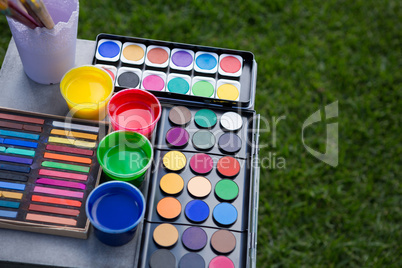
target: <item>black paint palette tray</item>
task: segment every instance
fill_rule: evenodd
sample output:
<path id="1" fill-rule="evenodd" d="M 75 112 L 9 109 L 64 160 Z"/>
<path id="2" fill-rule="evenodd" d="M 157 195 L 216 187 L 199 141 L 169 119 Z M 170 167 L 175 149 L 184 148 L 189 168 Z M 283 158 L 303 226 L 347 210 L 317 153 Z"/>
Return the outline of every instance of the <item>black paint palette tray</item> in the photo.
<path id="1" fill-rule="evenodd" d="M 147 201 L 147 206 L 142 237 L 141 251 L 138 260 L 138 267 L 219 267 L 224 264 L 230 267 L 247 267 L 255 265 L 259 177 L 258 157 L 259 117 L 254 111 L 207 107 L 200 105 L 185 105 L 178 101 L 162 101 L 162 115 L 153 134 L 152 141 L 154 145 L 154 162 L 146 180 L 145 194 Z M 200 130 L 209 131 L 215 138 L 215 144 L 208 150 L 198 149 L 192 142 L 192 136 Z M 237 152 L 233 153 L 221 149 L 218 143 L 219 138 L 226 134 L 236 134 L 243 141 Z M 169 130 L 176 128 L 181 129 L 172 135 L 175 139 L 169 138 Z M 229 141 L 230 147 L 237 143 Z M 227 118 L 227 113 L 233 113 Z"/>
<path id="2" fill-rule="evenodd" d="M 185 165 L 181 171 L 172 171 L 165 167 L 163 159 L 169 151 L 158 151 L 155 152 L 154 161 L 160 165 L 155 166 L 152 172 L 152 177 L 151 188 L 148 197 L 148 210 L 145 218 L 149 221 L 154 222 L 168 222 L 180 224 L 198 224 L 203 226 L 219 228 L 226 228 L 236 231 L 243 231 L 247 230 L 249 213 L 250 169 L 246 168 L 251 165 L 242 159 L 236 159 L 239 164 L 234 165 L 239 167 L 237 175 L 230 177 L 223 176 L 218 172 L 217 163 L 225 156 L 218 156 L 208 155 L 213 160 L 213 168 L 207 173 L 203 173 L 195 172 L 190 166 L 191 157 L 196 157 L 196 153 L 181 152 L 187 160 Z M 180 193 L 174 195 L 165 193 L 161 187 L 161 179 L 170 172 L 178 175 L 183 179 L 184 187 Z M 222 224 L 216 221 L 212 214 L 217 205 L 221 204 L 225 202 L 233 207 L 236 214 L 233 221 L 227 224 Z M 176 216 L 172 218 L 167 218 L 162 215 L 164 207 L 159 210 L 150 208 L 156 208 L 160 205 L 162 199 L 170 196 L 174 197 L 180 204 L 180 213 Z M 218 182 L 225 179 L 234 183 L 233 193 L 229 200 L 222 200 L 216 192 L 216 186 Z M 190 208 L 189 202 L 195 200 L 202 201 L 207 207 L 206 215 L 205 219 L 193 219 L 191 210 L 187 215 L 186 210 Z M 190 180 L 197 177 L 201 180 L 193 183 L 195 188 L 191 188 Z M 198 163 L 199 168 L 203 169 L 205 159 L 200 159 Z M 201 189 L 206 182 L 208 189 Z M 197 210 L 197 206 L 193 209 L 199 211 L 204 209 Z M 211 185 L 209 188 L 208 181 Z"/>
<path id="3" fill-rule="evenodd" d="M 80 238 L 86 238 L 89 227 L 89 221 L 86 216 L 85 209 L 85 202 L 90 192 L 98 185 L 100 177 L 100 166 L 97 160 L 96 153 L 97 143 L 110 131 L 107 123 L 90 121 L 0 108 L 0 227 L 5 228 L 37 232 Z"/>
<path id="4" fill-rule="evenodd" d="M 93 60 L 93 65 L 101 65 L 112 73 L 115 78 L 115 92 L 127 88 L 140 88 L 149 90 L 158 97 L 193 102 L 209 103 L 211 105 L 235 107 L 246 109 L 252 108 L 254 104 L 256 81 L 257 65 L 252 52 L 171 42 L 107 34 L 98 34 L 96 41 L 96 49 Z"/>
<path id="5" fill-rule="evenodd" d="M 154 142 L 156 148 L 167 150 L 175 150 L 195 152 L 203 152 L 208 154 L 225 155 L 230 155 L 235 157 L 244 159 L 249 157 L 252 153 L 251 148 L 252 138 L 255 127 L 255 111 L 241 110 L 239 115 L 239 113 L 222 108 L 214 108 L 212 109 L 196 105 L 188 106 L 184 106 L 180 104 L 172 104 L 162 103 L 163 108 L 160 119 L 157 126 L 158 134 Z"/>
<path id="6" fill-rule="evenodd" d="M 177 236 L 161 238 L 159 233 L 154 234 L 156 228 L 162 225 L 157 223 L 145 223 L 143 236 L 145 237 L 143 247 L 149 250 L 144 250 L 140 259 L 143 260 L 138 267 L 146 268 L 150 267 L 150 262 L 158 262 L 165 267 L 208 267 L 208 265 L 213 259 L 222 258 L 227 262 L 231 261 L 235 267 L 249 267 L 248 246 L 249 238 L 247 233 L 243 232 L 231 232 L 227 230 L 204 227 L 198 227 L 186 225 L 179 225 L 173 224 L 167 228 L 167 226 L 161 226 L 167 231 L 177 230 Z M 173 245 L 166 247 L 159 246 L 160 244 L 169 245 L 173 243 Z M 220 243 L 215 240 L 221 239 Z"/>

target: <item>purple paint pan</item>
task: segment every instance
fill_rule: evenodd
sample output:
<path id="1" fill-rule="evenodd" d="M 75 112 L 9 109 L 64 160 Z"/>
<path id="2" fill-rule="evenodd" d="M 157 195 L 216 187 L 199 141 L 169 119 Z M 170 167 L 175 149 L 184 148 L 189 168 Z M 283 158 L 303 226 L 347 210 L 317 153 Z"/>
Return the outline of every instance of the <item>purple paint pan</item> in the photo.
<path id="1" fill-rule="evenodd" d="M 180 49 L 176 48 L 172 50 L 170 62 L 170 67 L 177 70 L 188 71 L 192 70 L 194 63 L 194 52 L 190 50 Z"/>
<path id="2" fill-rule="evenodd" d="M 166 134 L 166 140 L 168 144 L 174 147 L 181 147 L 186 146 L 189 140 L 189 134 L 184 128 L 178 127 L 174 127 L 170 129 L 169 129 L 167 133 Z"/>

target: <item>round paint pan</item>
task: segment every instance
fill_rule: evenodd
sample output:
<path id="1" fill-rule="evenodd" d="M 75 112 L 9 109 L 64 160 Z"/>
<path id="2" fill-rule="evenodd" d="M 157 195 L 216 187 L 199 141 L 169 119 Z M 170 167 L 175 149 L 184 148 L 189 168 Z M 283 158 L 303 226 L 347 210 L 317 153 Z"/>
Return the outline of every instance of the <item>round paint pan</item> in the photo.
<path id="1" fill-rule="evenodd" d="M 230 156 L 224 156 L 218 160 L 217 166 L 217 170 L 220 175 L 224 177 L 229 177 L 229 178 L 237 176 L 240 172 L 241 168 L 239 161 L 235 158 Z"/>
<path id="2" fill-rule="evenodd" d="M 208 128 L 208 129 L 212 128 L 216 125 L 217 121 L 217 118 L 216 113 L 209 109 L 202 109 L 198 111 L 197 111 L 194 117 L 194 120 L 197 126 L 201 128 Z"/>
<path id="3" fill-rule="evenodd" d="M 216 205 L 213 211 L 213 217 L 214 221 L 223 226 L 229 226 L 235 223 L 237 219 L 238 215 L 237 209 L 231 204 L 229 203 L 221 203 L 217 205 Z"/>
<path id="4" fill-rule="evenodd" d="M 196 76 L 197 77 L 193 77 L 192 82 L 191 94 L 195 96 L 210 98 L 213 98 L 215 95 L 215 90 L 216 80 L 212 78 Z"/>
<path id="5" fill-rule="evenodd" d="M 178 268 L 205 268 L 205 262 L 204 258 L 200 255 L 196 253 L 191 253 L 193 252 L 185 254 L 185 255 L 180 259 Z"/>
<path id="6" fill-rule="evenodd" d="M 184 183 L 183 179 L 179 174 L 175 173 L 168 173 L 163 176 L 160 181 L 160 187 L 163 192 L 170 195 L 174 195 L 178 194 L 182 191 L 184 187 Z"/>
<path id="7" fill-rule="evenodd" d="M 203 153 L 199 153 L 194 155 L 193 155 L 190 160 L 190 167 L 193 172 L 199 174 L 208 174 L 213 168 L 213 159 L 208 155 Z"/>
<path id="8" fill-rule="evenodd" d="M 186 129 L 179 127 L 174 127 L 170 129 L 169 129 L 166 134 L 166 141 L 168 145 L 168 146 L 173 147 L 180 148 L 184 147 L 188 144 L 189 138 L 189 134 Z"/>
<path id="9" fill-rule="evenodd" d="M 167 248 L 173 246 L 178 241 L 179 235 L 178 231 L 174 225 L 168 223 L 164 223 L 159 225 L 154 229 L 153 236 L 153 238 L 156 244 L 160 245 L 159 246 Z"/>
<path id="10" fill-rule="evenodd" d="M 171 220 L 176 218 L 180 215 L 182 206 L 181 205 L 180 201 L 173 197 L 165 197 L 158 202 L 156 209 L 159 216 L 165 219 Z"/>
<path id="11" fill-rule="evenodd" d="M 152 254 L 149 261 L 149 267 L 152 268 L 176 268 L 176 259 L 174 255 L 172 254 L 170 250 L 164 249 L 159 249 L 152 253 Z"/>
<path id="12" fill-rule="evenodd" d="M 241 56 L 235 55 L 226 54 L 222 54 L 219 58 L 219 66 L 218 70 L 219 74 L 224 76 L 239 77 L 242 73 L 243 62 L 243 58 Z"/>
<path id="13" fill-rule="evenodd" d="M 118 61 L 120 57 L 120 53 L 122 45 L 121 41 L 115 40 L 103 39 L 98 42 L 98 45 L 95 56 L 98 60 L 105 61 L 114 62 Z"/>
<path id="14" fill-rule="evenodd" d="M 232 201 L 236 199 L 239 193 L 239 188 L 237 184 L 232 180 L 228 179 L 224 179 L 219 181 L 218 182 L 215 186 L 215 193 L 217 197 L 221 200 L 226 201 Z"/>
<path id="15" fill-rule="evenodd" d="M 178 151 L 174 150 L 176 151 L 170 151 L 166 153 L 163 157 L 163 164 L 165 168 L 171 171 L 177 172 L 182 170 L 186 165 L 187 161 L 186 157 L 182 152 Z"/>
<path id="16" fill-rule="evenodd" d="M 169 118 L 169 120 L 172 124 L 180 126 L 184 126 L 188 125 L 191 120 L 192 116 L 191 112 L 187 107 L 181 106 L 175 106 L 170 110 L 168 118 Z"/>
<path id="17" fill-rule="evenodd" d="M 155 91 L 165 91 L 165 87 L 166 87 L 165 83 L 166 79 L 166 74 L 162 72 L 154 71 L 150 71 L 148 70 L 143 72 L 142 79 L 141 88 L 143 89 Z"/>
<path id="18" fill-rule="evenodd" d="M 196 53 L 195 58 L 194 70 L 197 72 L 201 73 L 212 74 L 216 73 L 218 68 L 218 56 L 216 53 L 200 51 Z"/>
<path id="19" fill-rule="evenodd" d="M 240 83 L 236 81 L 222 79 L 217 81 L 217 86 L 216 97 L 219 99 L 235 101 L 238 101 L 240 96 Z"/>
<path id="20" fill-rule="evenodd" d="M 208 217 L 210 212 L 209 207 L 204 201 L 200 200 L 193 200 L 188 203 L 187 204 L 185 208 L 185 214 L 187 218 L 191 221 L 195 223 L 200 223 L 205 221 Z"/>
<path id="21" fill-rule="evenodd" d="M 217 231 L 212 235 L 210 243 L 211 243 L 211 247 L 219 254 L 228 254 L 232 252 L 235 249 L 236 245 L 236 239 L 232 232 L 225 230 L 222 229 Z"/>
<path id="22" fill-rule="evenodd" d="M 135 65 L 140 65 L 144 63 L 145 58 L 146 46 L 144 45 L 139 43 L 125 42 L 123 45 L 122 51 L 121 55 L 120 60 L 125 63 Z"/>
<path id="23" fill-rule="evenodd" d="M 208 239 L 208 237 L 206 233 L 202 228 L 198 227 L 189 227 L 183 232 L 182 237 L 182 242 L 185 247 L 190 250 L 194 251 L 198 251 L 202 249 L 206 246 Z"/>
<path id="24" fill-rule="evenodd" d="M 132 68 L 122 67 L 120 68 L 119 68 L 116 82 L 116 86 L 118 86 L 126 88 L 139 88 L 141 83 L 142 72 L 140 69 Z"/>
<path id="25" fill-rule="evenodd" d="M 213 258 L 209 264 L 208 268 L 235 268 L 234 264 L 232 260 L 225 256 L 218 256 L 214 258 Z"/>
<path id="26" fill-rule="evenodd" d="M 93 190 L 88 197 L 85 208 L 87 216 L 94 227 L 95 236 L 102 242 L 108 245 L 115 246 L 120 246 L 125 244 L 133 239 L 138 225 L 144 217 L 145 209 L 145 200 L 141 192 L 135 187 L 129 183 L 117 181 L 111 181 L 102 184 Z"/>
<path id="27" fill-rule="evenodd" d="M 190 50 L 174 48 L 171 53 L 170 66 L 173 69 L 184 71 L 188 71 L 192 70 L 194 62 L 194 52 Z"/>
<path id="28" fill-rule="evenodd" d="M 233 132 L 237 131 L 242 128 L 243 124 L 243 122 L 242 118 L 238 113 L 232 112 L 227 112 L 223 114 L 220 119 L 220 123 L 222 128 L 227 131 L 233 131 Z"/>
<path id="29" fill-rule="evenodd" d="M 193 196 L 197 198 L 203 198 L 209 195 L 212 189 L 212 185 L 210 181 L 206 178 L 201 176 L 196 176 L 189 180 L 187 187 L 188 192 Z"/>
<path id="30" fill-rule="evenodd" d="M 190 91 L 191 77 L 186 75 L 174 74 L 169 74 L 167 81 L 167 91 L 174 93 L 181 94 L 189 95 Z"/>
<path id="31" fill-rule="evenodd" d="M 192 143 L 195 148 L 199 150 L 209 150 L 213 148 L 215 144 L 215 137 L 211 131 L 207 130 L 200 130 L 193 134 L 192 141 Z"/>
<path id="32" fill-rule="evenodd" d="M 242 141 L 238 135 L 234 133 L 230 132 L 229 132 L 220 136 L 218 140 L 218 146 L 221 151 L 228 154 L 234 154 L 238 152 L 242 147 Z"/>
<path id="33" fill-rule="evenodd" d="M 164 68 L 168 66 L 169 62 L 170 49 L 167 47 L 160 46 L 150 45 L 147 50 L 147 56 L 146 54 L 145 65 L 160 68 Z"/>

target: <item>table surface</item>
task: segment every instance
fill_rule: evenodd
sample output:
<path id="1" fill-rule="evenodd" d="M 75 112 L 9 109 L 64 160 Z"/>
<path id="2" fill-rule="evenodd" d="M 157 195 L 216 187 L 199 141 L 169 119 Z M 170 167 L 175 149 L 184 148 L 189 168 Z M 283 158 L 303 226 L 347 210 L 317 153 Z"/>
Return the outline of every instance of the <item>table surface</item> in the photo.
<path id="1" fill-rule="evenodd" d="M 6 262 L 14 262 L 26 264 L 72 267 L 134 267 L 135 259 L 139 237 L 139 231 L 131 242 L 121 247 L 113 247 L 107 246 L 98 241 L 94 235 L 91 227 L 88 240 L 19 231 L 4 229 L 0 229 L 0 266 Z M 0 73 L 0 106 L 10 108 L 34 112 L 66 116 L 68 112 L 68 108 L 59 90 L 59 84 L 51 85 L 41 85 L 29 79 L 25 74 L 14 41 L 11 39 Z M 95 41 L 77 40 L 76 66 L 91 64 L 95 46 Z"/>

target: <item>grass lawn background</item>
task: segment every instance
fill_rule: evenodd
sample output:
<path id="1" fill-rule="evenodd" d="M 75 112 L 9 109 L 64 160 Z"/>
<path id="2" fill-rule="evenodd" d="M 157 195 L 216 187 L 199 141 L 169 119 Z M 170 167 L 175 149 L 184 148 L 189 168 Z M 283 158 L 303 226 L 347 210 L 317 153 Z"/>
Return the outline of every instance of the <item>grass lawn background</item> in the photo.
<path id="1" fill-rule="evenodd" d="M 258 66 L 257 91 L 255 110 L 263 116 L 260 156 L 265 167 L 261 169 L 258 242 L 258 267 L 402 267 L 402 211 L 401 161 L 402 63 L 402 2 L 389 0 L 320 1 L 316 0 L 294 1 L 165 1 L 89 0 L 81 1 L 78 38 L 94 40 L 100 32 L 251 51 L 255 56 Z M 335 168 L 320 162 L 306 151 L 301 140 L 302 123 L 315 111 L 337 100 L 339 101 L 339 118 L 330 121 L 339 123 L 339 165 Z M 315 125 L 306 131 L 306 144 L 323 152 L 326 133 L 324 123 Z M 5 17 L 0 19 L 0 62 L 2 62 L 11 36 Z M 275 136 L 268 128 L 267 122 L 272 127 L 272 121 L 281 116 L 287 117 L 277 124 Z M 285 161 L 285 168 L 277 168 L 280 161 Z"/>

